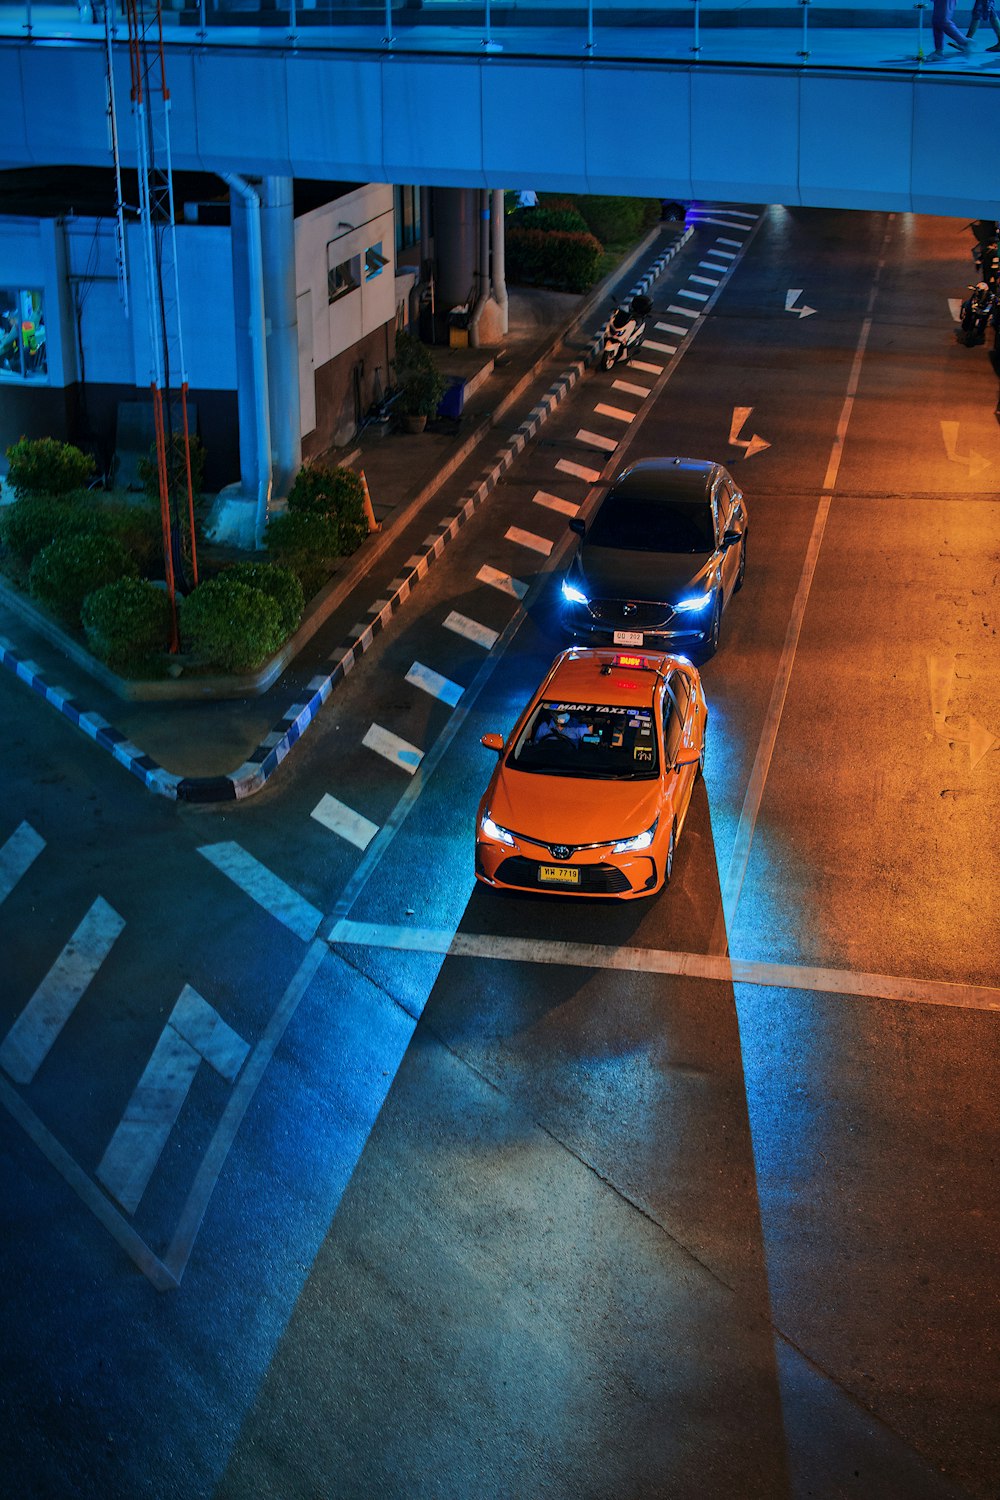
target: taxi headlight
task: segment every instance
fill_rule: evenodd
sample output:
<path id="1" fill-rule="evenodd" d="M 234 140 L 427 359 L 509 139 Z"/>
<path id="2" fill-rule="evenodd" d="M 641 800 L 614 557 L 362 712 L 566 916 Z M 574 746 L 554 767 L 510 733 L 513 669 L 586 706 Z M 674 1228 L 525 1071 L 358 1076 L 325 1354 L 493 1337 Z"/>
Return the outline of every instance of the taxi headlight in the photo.
<path id="1" fill-rule="evenodd" d="M 487 813 L 481 821 L 480 828 L 485 837 L 512 846 L 516 843 L 514 837 L 510 831 L 495 823 Z"/>
<path id="2" fill-rule="evenodd" d="M 651 847 L 658 823 L 658 818 L 649 829 L 635 836 L 619 841 L 612 846 L 612 853 L 617 854 L 644 850 Z"/>

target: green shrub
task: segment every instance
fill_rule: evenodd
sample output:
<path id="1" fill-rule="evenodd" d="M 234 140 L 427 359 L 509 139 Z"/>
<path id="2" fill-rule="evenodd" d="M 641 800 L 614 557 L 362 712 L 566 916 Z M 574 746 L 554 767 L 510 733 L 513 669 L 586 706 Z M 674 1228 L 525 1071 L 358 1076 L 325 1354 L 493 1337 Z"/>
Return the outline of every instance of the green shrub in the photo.
<path id="1" fill-rule="evenodd" d="M 294 572 L 302 587 L 305 598 L 311 598 L 328 579 L 341 552 L 341 526 L 337 519 L 321 515 L 289 512 L 271 519 L 266 530 L 265 544 L 275 563 Z"/>
<path id="2" fill-rule="evenodd" d="M 284 639 L 279 604 L 260 590 L 241 583 L 214 579 L 200 585 L 181 603 L 180 616 L 181 641 L 205 664 L 233 672 L 251 672 L 278 649 Z"/>
<path id="3" fill-rule="evenodd" d="M 80 529 L 92 535 L 107 537 L 120 542 L 134 559 L 141 573 L 150 572 L 155 565 L 161 565 L 163 557 L 162 526 L 159 514 L 146 504 L 116 503 L 99 500 L 82 513 Z"/>
<path id="4" fill-rule="evenodd" d="M 427 347 L 416 337 L 405 332 L 397 333 L 394 357 L 392 363 L 397 383 L 402 391 L 399 410 L 406 415 L 433 417 L 448 386 Z"/>
<path id="5" fill-rule="evenodd" d="M 83 534 L 60 537 L 39 551 L 32 562 L 29 574 L 29 588 L 32 595 L 59 617 L 72 624 L 78 623 L 83 600 L 92 591 L 118 579 L 138 575 L 136 565 L 122 545 L 113 539 Z"/>
<path id="6" fill-rule="evenodd" d="M 60 496 L 30 494 L 0 509 L 0 541 L 9 553 L 27 568 L 42 549 L 57 539 L 86 535 L 118 541 L 134 559 L 140 572 L 148 571 L 162 555 L 160 518 L 147 507 L 106 501 L 98 495 L 80 491 Z"/>
<path id="7" fill-rule="evenodd" d="M 86 529 L 85 525 L 80 526 L 80 514 L 66 499 L 45 495 L 27 495 L 0 509 L 0 536 L 4 549 L 28 567 L 38 552 L 60 537 Z"/>
<path id="8" fill-rule="evenodd" d="M 94 459 L 74 446 L 51 438 L 33 439 L 22 438 L 5 450 L 9 464 L 8 482 L 19 498 L 29 495 L 63 495 L 86 486 L 96 467 Z"/>
<path id="9" fill-rule="evenodd" d="M 116 670 L 126 673 L 135 672 L 151 657 L 168 650 L 170 639 L 171 615 L 169 599 L 166 592 L 150 583 L 132 578 L 123 578 L 92 591 L 84 599 L 81 615 L 84 630 L 90 650 Z"/>
<path id="10" fill-rule="evenodd" d="M 284 637 L 290 636 L 297 628 L 304 610 L 304 593 L 298 577 L 291 569 L 271 564 L 246 561 L 230 566 L 219 575 L 217 580 L 228 585 L 235 583 L 258 589 L 277 603 Z"/>
<path id="11" fill-rule="evenodd" d="M 603 245 L 621 244 L 638 239 L 660 219 L 661 205 L 659 199 L 654 199 L 601 195 L 582 195 L 575 200 L 577 209 L 584 219 L 589 230 Z"/>
<path id="12" fill-rule="evenodd" d="M 512 218 L 510 227 L 520 227 L 548 232 L 589 233 L 588 225 L 575 206 L 569 205 L 564 208 L 541 207 L 533 209 L 520 209 Z"/>
<path id="13" fill-rule="evenodd" d="M 511 281 L 579 292 L 586 291 L 596 281 L 603 250 L 601 243 L 590 234 L 539 231 L 512 226 L 508 231 L 506 247 L 508 275 Z"/>
<path id="14" fill-rule="evenodd" d="M 306 513 L 340 517 L 354 515 L 361 516 L 363 512 L 363 487 L 360 477 L 352 470 L 343 466 L 327 467 L 317 465 L 300 468 L 288 496 L 288 510 L 294 513 Z"/>

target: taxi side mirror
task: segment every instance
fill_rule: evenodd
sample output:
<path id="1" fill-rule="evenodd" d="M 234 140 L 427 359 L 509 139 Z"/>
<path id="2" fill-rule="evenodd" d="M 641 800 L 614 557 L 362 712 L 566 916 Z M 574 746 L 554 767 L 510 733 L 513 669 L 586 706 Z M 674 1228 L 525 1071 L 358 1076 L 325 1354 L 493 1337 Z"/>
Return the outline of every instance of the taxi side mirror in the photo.
<path id="1" fill-rule="evenodd" d="M 675 762 L 674 770 L 677 770 L 699 764 L 700 758 L 700 753 L 693 756 Z"/>
<path id="2" fill-rule="evenodd" d="M 585 536 L 586 526 L 582 518 L 574 516 L 568 522 L 569 529 L 573 532 L 581 536 Z"/>
<path id="3" fill-rule="evenodd" d="M 499 733 L 491 732 L 481 736 L 481 743 L 485 748 L 493 750 L 498 753 L 502 752 L 504 743 L 503 738 Z"/>

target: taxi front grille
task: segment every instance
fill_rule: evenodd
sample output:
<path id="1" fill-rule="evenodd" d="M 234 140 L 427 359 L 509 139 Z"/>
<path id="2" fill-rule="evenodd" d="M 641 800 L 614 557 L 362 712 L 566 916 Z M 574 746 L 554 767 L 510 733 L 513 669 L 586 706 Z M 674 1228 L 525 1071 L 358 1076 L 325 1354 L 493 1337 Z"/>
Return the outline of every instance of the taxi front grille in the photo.
<path id="1" fill-rule="evenodd" d="M 553 885 L 539 880 L 539 862 L 520 856 L 511 856 L 502 862 L 496 872 L 495 878 L 505 884 L 533 890 L 554 890 L 571 894 L 582 892 L 589 894 L 620 894 L 632 888 L 626 875 L 615 866 L 602 864 L 579 865 L 580 881 L 575 885 Z"/>

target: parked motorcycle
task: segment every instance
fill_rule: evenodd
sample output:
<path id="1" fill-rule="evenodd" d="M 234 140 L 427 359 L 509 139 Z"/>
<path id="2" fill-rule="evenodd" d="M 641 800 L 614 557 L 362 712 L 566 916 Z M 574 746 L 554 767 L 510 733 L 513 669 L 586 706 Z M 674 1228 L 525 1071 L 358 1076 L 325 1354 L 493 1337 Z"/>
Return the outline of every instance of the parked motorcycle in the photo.
<path id="1" fill-rule="evenodd" d="M 646 329 L 645 319 L 653 308 L 648 298 L 640 294 L 632 298 L 628 309 L 616 308 L 612 314 L 605 329 L 601 364 L 603 370 L 608 371 L 620 360 L 628 362 L 634 349 L 643 339 Z"/>
<path id="2" fill-rule="evenodd" d="M 969 287 L 970 295 L 961 305 L 959 338 L 968 347 L 984 342 L 988 325 L 992 322 L 996 324 L 998 308 L 996 290 L 985 281 L 981 281 Z"/>

